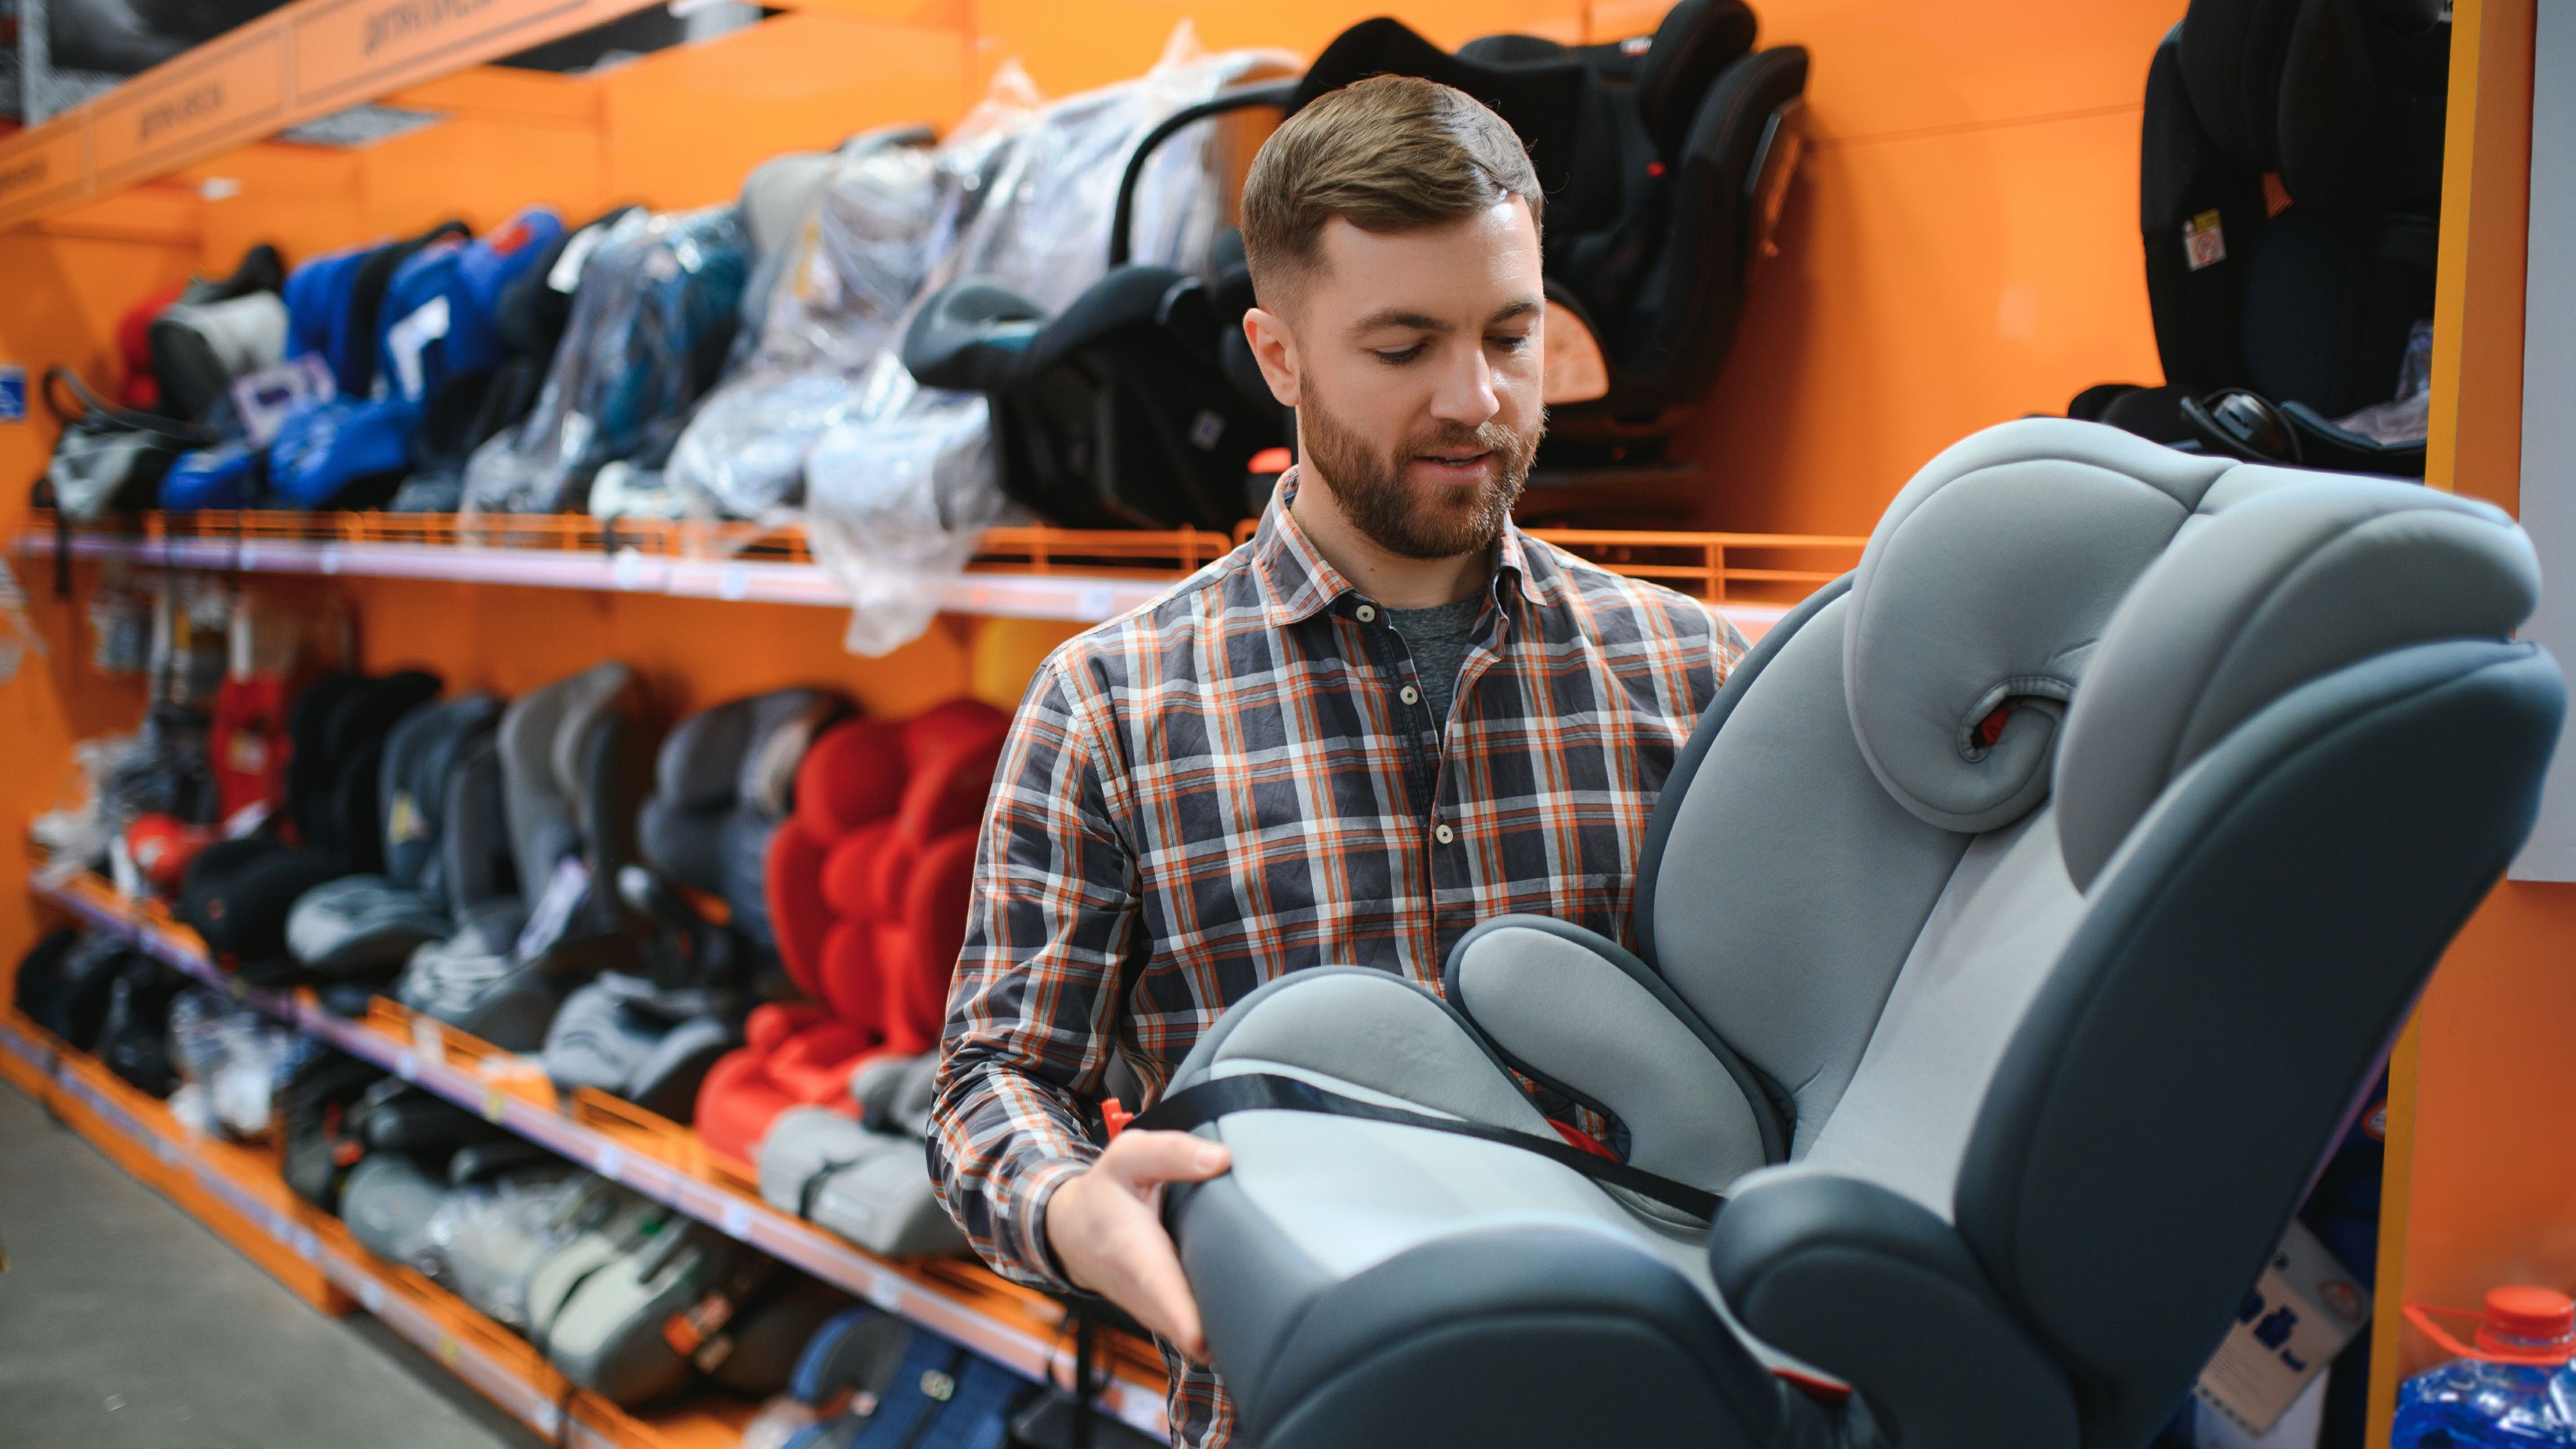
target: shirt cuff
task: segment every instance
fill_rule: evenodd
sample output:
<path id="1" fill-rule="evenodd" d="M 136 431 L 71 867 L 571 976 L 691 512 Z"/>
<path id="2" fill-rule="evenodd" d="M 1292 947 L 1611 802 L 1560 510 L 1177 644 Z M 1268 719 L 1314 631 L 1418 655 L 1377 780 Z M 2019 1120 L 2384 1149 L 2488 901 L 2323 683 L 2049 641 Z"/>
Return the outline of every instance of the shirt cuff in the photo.
<path id="1" fill-rule="evenodd" d="M 1053 1251 L 1047 1232 L 1048 1215 L 1054 1193 L 1073 1177 L 1089 1168 L 1091 1161 L 1071 1158 L 1056 1158 L 1028 1171 L 1017 1187 L 1028 1206 L 1020 1218 L 1021 1239 L 1018 1254 L 1020 1261 L 1045 1280 L 1043 1286 L 1054 1291 L 1068 1293 L 1084 1291 L 1072 1282 Z"/>

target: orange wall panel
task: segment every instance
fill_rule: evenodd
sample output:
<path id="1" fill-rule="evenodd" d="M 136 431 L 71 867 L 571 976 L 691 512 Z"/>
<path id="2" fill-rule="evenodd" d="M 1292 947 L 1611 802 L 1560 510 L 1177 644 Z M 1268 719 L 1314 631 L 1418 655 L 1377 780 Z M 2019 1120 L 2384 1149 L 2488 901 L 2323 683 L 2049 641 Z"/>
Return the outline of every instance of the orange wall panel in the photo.
<path id="1" fill-rule="evenodd" d="M 1537 34 L 1572 43 L 1584 38 L 1584 11 L 1580 0 L 1417 0 L 1397 6 L 1343 1 L 1285 6 L 1266 0 L 1111 0 L 1107 3 L 1067 4 L 1060 0 L 979 0 L 975 17 L 979 86 L 1002 61 L 1016 58 L 1049 97 L 1068 94 L 1139 75 L 1157 60 L 1177 23 L 1188 20 L 1204 48 L 1282 47 L 1309 58 L 1349 25 L 1377 15 L 1394 15 L 1440 43 L 1452 46 L 1480 35 L 1508 31 Z"/>
<path id="2" fill-rule="evenodd" d="M 667 208 L 705 206 L 732 199 L 750 168 L 789 149 L 829 149 L 853 133 L 885 125 L 925 122 L 945 128 L 967 108 L 967 40 L 959 31 L 845 18 L 821 11 L 786 14 L 704 45 L 660 52 L 603 78 L 607 196 Z"/>
<path id="3" fill-rule="evenodd" d="M 1827 137 L 1812 149 L 1782 218 L 1779 256 L 1756 264 L 1746 316 L 1712 395 L 1678 440 L 1680 453 L 1705 465 L 1709 499 L 1701 523 L 1725 529 L 1864 534 L 1911 472 L 1936 451 L 1975 429 L 2033 411 L 2062 411 L 2070 395 L 2094 381 L 2159 379 L 2134 226 L 2138 116 L 2134 111 L 1853 142 Z"/>

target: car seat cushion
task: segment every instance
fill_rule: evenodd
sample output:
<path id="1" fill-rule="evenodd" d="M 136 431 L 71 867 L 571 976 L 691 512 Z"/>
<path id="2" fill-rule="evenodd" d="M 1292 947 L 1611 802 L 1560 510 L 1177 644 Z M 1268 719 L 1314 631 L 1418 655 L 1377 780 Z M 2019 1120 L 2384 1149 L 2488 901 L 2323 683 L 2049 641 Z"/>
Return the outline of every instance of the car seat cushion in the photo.
<path id="1" fill-rule="evenodd" d="M 307 969 L 328 975 L 349 976 L 397 972 L 421 944 L 442 939 L 453 931 L 453 919 L 422 893 L 401 888 L 383 876 L 348 876 L 316 886 L 298 898 L 286 921 L 288 952 Z"/>

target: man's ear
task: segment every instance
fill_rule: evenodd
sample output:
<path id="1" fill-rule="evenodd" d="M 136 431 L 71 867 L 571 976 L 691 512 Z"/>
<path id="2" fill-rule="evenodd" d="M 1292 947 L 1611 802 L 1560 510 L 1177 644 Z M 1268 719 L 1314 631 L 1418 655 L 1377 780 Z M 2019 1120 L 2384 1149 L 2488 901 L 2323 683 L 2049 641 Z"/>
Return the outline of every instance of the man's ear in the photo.
<path id="1" fill-rule="evenodd" d="M 1255 306 L 1244 314 L 1242 326 L 1253 356 L 1276 400 L 1284 407 L 1294 408 L 1300 406 L 1298 362 L 1294 340 L 1283 318 Z"/>

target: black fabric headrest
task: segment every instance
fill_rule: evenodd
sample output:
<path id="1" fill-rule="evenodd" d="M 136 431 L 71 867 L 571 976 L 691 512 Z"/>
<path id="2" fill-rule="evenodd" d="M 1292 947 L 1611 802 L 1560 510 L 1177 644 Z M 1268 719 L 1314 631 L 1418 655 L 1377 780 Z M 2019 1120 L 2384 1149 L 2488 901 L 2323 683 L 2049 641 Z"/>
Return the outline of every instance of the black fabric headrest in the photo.
<path id="1" fill-rule="evenodd" d="M 2220 151 L 2245 170 L 2277 173 L 2294 203 L 2331 208 L 2433 210 L 2439 202 L 2439 153 L 2447 72 L 2448 28 L 2428 0 L 2192 0 L 2180 32 L 2179 61 L 2183 85 L 2203 129 Z"/>
<path id="2" fill-rule="evenodd" d="M 1418 76 L 1460 89 L 1493 109 L 1516 129 L 1527 147 L 1540 187 L 1552 202 L 1576 182 L 1579 163 L 1578 145 L 1594 79 L 1584 65 L 1572 58 L 1482 64 L 1454 56 L 1390 17 L 1363 21 L 1342 33 L 1318 56 L 1286 108 L 1291 115 L 1325 93 L 1370 76 L 1388 74 Z"/>
<path id="3" fill-rule="evenodd" d="M 1722 69 L 1751 51 L 1758 33 L 1758 20 L 1740 0 L 1681 0 L 1666 15 L 1657 30 L 1636 77 L 1637 114 L 1661 157 L 1668 163 L 1678 160 L 1703 101 Z"/>

